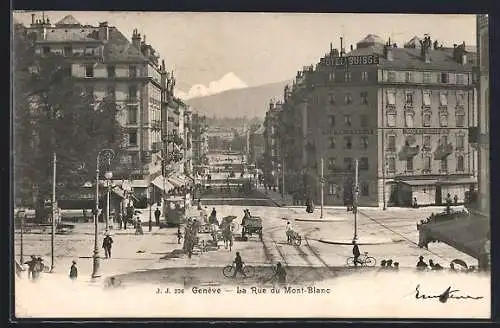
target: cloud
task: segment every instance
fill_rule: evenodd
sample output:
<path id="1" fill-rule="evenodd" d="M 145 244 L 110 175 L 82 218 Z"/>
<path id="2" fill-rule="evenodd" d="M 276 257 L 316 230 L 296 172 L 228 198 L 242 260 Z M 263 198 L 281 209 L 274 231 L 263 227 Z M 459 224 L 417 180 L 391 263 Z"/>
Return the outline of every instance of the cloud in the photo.
<path id="1" fill-rule="evenodd" d="M 218 80 L 210 82 L 207 86 L 200 84 L 193 85 L 187 93 L 181 90 L 175 90 L 176 96 L 180 98 L 185 100 L 195 98 L 207 96 L 223 92 L 229 90 L 246 88 L 249 86 L 232 72 L 226 74 Z"/>

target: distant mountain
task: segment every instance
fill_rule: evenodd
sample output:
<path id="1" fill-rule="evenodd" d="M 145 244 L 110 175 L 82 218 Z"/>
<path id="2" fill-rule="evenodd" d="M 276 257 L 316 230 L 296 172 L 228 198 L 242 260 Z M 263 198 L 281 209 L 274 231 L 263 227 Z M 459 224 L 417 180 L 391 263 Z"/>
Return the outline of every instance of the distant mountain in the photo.
<path id="1" fill-rule="evenodd" d="M 209 83 L 208 87 L 201 84 L 193 85 L 190 90 L 186 93 L 181 90 L 176 90 L 175 94 L 180 98 L 185 100 L 199 97 L 203 97 L 208 96 L 230 90 L 237 89 L 246 88 L 249 86 L 232 72 L 226 74 L 220 79 Z"/>
<path id="2" fill-rule="evenodd" d="M 291 81 L 285 81 L 270 84 L 227 91 L 213 95 L 185 100 L 187 104 L 193 107 L 195 111 L 207 116 L 226 117 L 230 118 L 241 117 L 258 117 L 263 118 L 268 108 L 270 99 L 278 100 L 282 99 L 285 85 L 291 83 Z"/>

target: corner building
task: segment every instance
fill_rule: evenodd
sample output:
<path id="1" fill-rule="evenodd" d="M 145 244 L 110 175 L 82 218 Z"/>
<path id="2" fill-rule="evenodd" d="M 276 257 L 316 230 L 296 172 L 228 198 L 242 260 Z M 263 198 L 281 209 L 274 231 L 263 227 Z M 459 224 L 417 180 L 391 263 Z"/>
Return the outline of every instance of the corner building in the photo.
<path id="1" fill-rule="evenodd" d="M 464 43 L 447 48 L 426 36 L 421 39 L 415 37 L 401 48 L 374 35 L 369 35 L 347 53 L 331 48 L 330 53 L 320 59 L 310 79 L 306 118 L 307 135 L 305 148 L 307 168 L 315 172 L 313 182 L 315 186 L 308 196 L 319 201 L 321 166 L 321 158 L 323 162 L 325 205 L 341 205 L 352 201 L 355 159 L 359 160 L 359 206 L 408 206 L 416 199 L 418 205 L 444 204 L 448 194 L 459 203 L 464 201 L 467 193 L 476 184 L 477 153 L 468 143 L 468 128 L 476 123 L 475 94 L 472 82 L 472 67 L 475 60 L 475 49 L 467 47 Z"/>

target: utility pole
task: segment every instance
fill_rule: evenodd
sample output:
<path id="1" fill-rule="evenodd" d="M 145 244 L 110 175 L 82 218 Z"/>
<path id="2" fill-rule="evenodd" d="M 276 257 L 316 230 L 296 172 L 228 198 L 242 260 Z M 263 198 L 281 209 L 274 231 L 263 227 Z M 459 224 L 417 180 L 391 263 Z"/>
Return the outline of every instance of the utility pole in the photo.
<path id="1" fill-rule="evenodd" d="M 57 214 L 56 203 L 56 154 L 57 153 L 53 152 L 53 173 L 52 194 L 52 215 L 51 236 L 51 267 L 50 271 L 53 272 L 55 266 L 54 259 L 54 244 L 56 225 L 56 216 Z"/>
<path id="2" fill-rule="evenodd" d="M 322 220 L 323 216 L 324 196 L 324 160 L 322 156 L 321 161 L 321 178 L 320 182 L 321 188 L 321 206 L 320 217 Z"/>
<path id="3" fill-rule="evenodd" d="M 357 232 L 357 217 L 358 197 L 359 188 L 358 185 L 358 178 L 359 162 L 356 158 L 355 163 L 355 177 L 354 196 L 354 204 L 353 208 L 354 216 L 354 238 L 352 239 L 356 240 L 358 239 Z"/>

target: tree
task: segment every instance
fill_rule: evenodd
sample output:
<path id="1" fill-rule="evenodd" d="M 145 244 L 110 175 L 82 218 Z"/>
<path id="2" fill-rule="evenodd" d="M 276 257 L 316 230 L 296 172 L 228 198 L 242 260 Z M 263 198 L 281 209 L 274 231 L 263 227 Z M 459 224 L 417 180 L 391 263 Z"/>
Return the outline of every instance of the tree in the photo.
<path id="1" fill-rule="evenodd" d="M 82 186 L 86 181 L 93 180 L 97 153 L 103 148 L 112 148 L 119 156 L 122 139 L 122 130 L 116 118 L 119 109 L 113 99 L 107 98 L 100 100 L 95 99 L 93 93 L 85 91 L 71 76 L 68 63 L 62 55 L 53 54 L 37 55 L 25 34 L 23 28 L 16 28 L 14 36 L 14 72 L 13 76 L 14 94 L 14 177 L 16 198 L 26 200 L 31 198 L 33 187 L 39 191 L 38 202 L 51 197 L 52 155 L 55 151 L 57 155 L 57 194 L 63 194 Z"/>

